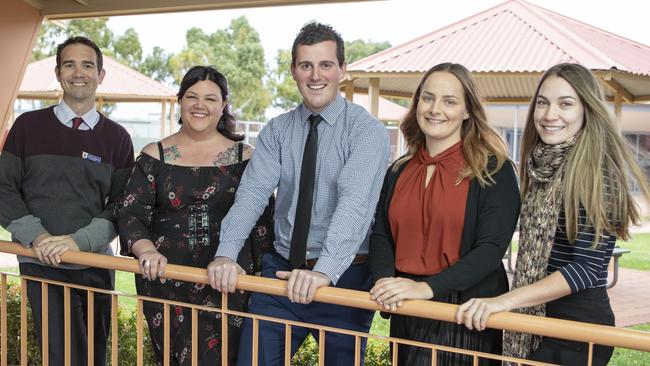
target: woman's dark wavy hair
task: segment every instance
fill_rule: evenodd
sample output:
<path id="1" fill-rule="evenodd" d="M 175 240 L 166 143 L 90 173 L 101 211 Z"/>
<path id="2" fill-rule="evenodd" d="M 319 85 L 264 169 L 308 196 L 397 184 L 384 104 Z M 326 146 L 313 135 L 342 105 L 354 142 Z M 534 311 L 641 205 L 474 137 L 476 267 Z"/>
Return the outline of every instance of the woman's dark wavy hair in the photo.
<path id="1" fill-rule="evenodd" d="M 221 91 L 222 100 L 226 103 L 229 99 L 229 91 L 226 77 L 213 66 L 194 66 L 187 71 L 181 82 L 179 91 L 177 94 L 179 101 L 181 100 L 188 89 L 198 82 L 208 80 L 213 82 L 218 86 Z M 246 137 L 236 130 L 237 122 L 230 109 L 229 103 L 224 107 L 222 115 L 217 125 L 217 130 L 228 139 L 235 141 L 241 141 Z M 179 117 L 178 123 L 182 125 L 182 118 Z"/>

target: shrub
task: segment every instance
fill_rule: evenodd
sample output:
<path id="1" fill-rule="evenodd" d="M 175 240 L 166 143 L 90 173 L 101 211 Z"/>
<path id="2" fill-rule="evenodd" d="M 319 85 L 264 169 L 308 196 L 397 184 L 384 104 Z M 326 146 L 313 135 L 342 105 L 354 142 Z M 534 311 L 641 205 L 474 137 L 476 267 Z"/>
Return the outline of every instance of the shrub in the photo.
<path id="1" fill-rule="evenodd" d="M 364 364 L 366 366 L 390 366 L 391 364 L 390 350 L 388 345 L 383 342 L 370 342 L 366 348 Z M 314 366 L 318 365 L 318 345 L 313 337 L 309 336 L 298 350 L 292 359 L 291 366 Z"/>
<path id="2" fill-rule="evenodd" d="M 20 363 L 20 326 L 21 322 L 20 311 L 20 286 L 9 281 L 7 296 L 7 329 L 8 337 L 7 341 L 8 355 L 8 365 L 16 365 Z M 118 360 L 120 365 L 136 365 L 136 347 L 137 343 L 136 326 L 136 313 L 119 307 L 118 312 Z M 29 305 L 27 308 L 27 319 L 28 365 L 42 365 L 41 353 L 34 328 L 32 325 L 32 314 Z M 155 365 L 155 358 L 151 344 L 146 323 L 144 329 L 144 343 L 143 347 L 144 365 Z M 111 340 L 109 335 L 107 355 L 109 366 L 111 363 L 110 357 L 111 347 Z"/>
<path id="3" fill-rule="evenodd" d="M 118 310 L 118 365 L 135 365 L 137 360 L 136 352 L 137 348 L 136 317 L 136 312 L 120 306 Z M 7 331 L 9 336 L 7 342 L 9 365 L 18 365 L 20 361 L 20 288 L 18 283 L 9 282 L 7 296 Z M 308 337 L 292 359 L 292 366 L 313 366 L 318 365 L 318 345 L 312 337 Z M 367 346 L 365 358 L 365 366 L 390 366 L 390 351 L 386 343 L 380 342 L 371 342 Z M 27 309 L 28 339 L 28 366 L 42 365 L 41 356 L 35 331 L 32 325 L 32 314 L 29 305 Z M 147 327 L 145 321 L 143 339 L 143 365 L 156 365 L 155 357 Z M 111 338 L 109 334 L 107 357 L 107 365 L 111 365 Z"/>

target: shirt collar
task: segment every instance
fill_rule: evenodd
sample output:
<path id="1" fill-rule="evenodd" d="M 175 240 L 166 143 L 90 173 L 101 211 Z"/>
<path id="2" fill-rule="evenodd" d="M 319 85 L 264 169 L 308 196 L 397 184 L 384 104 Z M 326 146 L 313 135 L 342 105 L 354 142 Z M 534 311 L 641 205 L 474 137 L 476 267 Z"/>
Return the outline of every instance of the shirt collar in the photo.
<path id="1" fill-rule="evenodd" d="M 343 111 L 345 109 L 346 101 L 341 95 L 337 94 L 335 99 L 331 103 L 318 113 L 323 119 L 327 123 L 331 126 L 333 126 L 337 118 Z M 308 109 L 304 104 L 300 104 L 299 110 L 301 118 L 301 121 L 303 125 L 307 123 L 309 116 L 316 114 Z"/>
<path id="2" fill-rule="evenodd" d="M 55 115 L 59 121 L 65 125 L 68 125 L 73 118 L 77 117 L 76 113 L 62 100 L 58 105 L 54 107 L 54 111 Z M 99 112 L 94 108 L 88 111 L 88 112 L 81 116 L 79 116 L 83 118 L 85 124 L 92 130 L 98 123 L 100 118 Z"/>

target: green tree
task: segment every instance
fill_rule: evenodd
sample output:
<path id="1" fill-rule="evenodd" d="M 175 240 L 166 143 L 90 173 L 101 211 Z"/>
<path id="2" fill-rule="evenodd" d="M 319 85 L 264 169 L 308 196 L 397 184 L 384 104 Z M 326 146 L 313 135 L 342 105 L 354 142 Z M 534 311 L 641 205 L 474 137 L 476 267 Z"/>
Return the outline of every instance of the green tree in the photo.
<path id="1" fill-rule="evenodd" d="M 69 21 L 67 26 L 65 32 L 68 37 L 77 36 L 84 36 L 96 43 L 103 53 L 113 54 L 112 47 L 114 36 L 113 32 L 107 27 L 108 17 L 99 17 L 101 18 L 75 19 Z"/>
<path id="2" fill-rule="evenodd" d="M 31 61 L 36 61 L 56 54 L 56 48 L 60 38 L 61 38 L 65 31 L 63 28 L 48 21 L 44 21 L 39 31 L 39 35 L 36 41 L 36 43 L 32 51 Z"/>
<path id="3" fill-rule="evenodd" d="M 379 52 L 391 47 L 391 45 L 388 41 L 380 42 L 365 41 L 358 39 L 353 41 L 345 43 L 346 62 L 350 64 L 368 56 L 372 55 Z"/>
<path id="4" fill-rule="evenodd" d="M 278 51 L 276 58 L 276 66 L 270 73 L 270 84 L 273 94 L 273 106 L 287 110 L 294 108 L 302 102 L 302 98 L 292 77 L 290 69 L 291 65 L 291 51 L 288 49 Z M 391 47 L 390 42 L 377 42 L 358 40 L 345 43 L 346 62 L 349 64 L 363 58 L 371 55 L 388 48 Z"/>
<path id="5" fill-rule="evenodd" d="M 150 55 L 147 55 L 139 67 L 139 71 L 157 81 L 168 84 L 173 83 L 172 72 L 169 64 L 171 55 L 166 53 L 162 48 L 156 46 Z"/>
<path id="6" fill-rule="evenodd" d="M 275 97 L 273 100 L 273 106 L 287 110 L 293 109 L 302 102 L 302 97 L 293 79 L 290 71 L 291 65 L 291 51 L 288 49 L 280 49 L 276 57 L 276 67 L 272 72 L 272 76 L 270 82 Z"/>
<path id="7" fill-rule="evenodd" d="M 238 118 L 244 120 L 265 120 L 264 113 L 271 101 L 271 96 L 265 81 L 266 69 L 264 61 L 264 51 L 262 47 L 258 32 L 251 26 L 244 16 L 232 20 L 228 28 L 217 30 L 209 35 L 199 28 L 190 28 L 186 34 L 186 46 L 177 54 L 170 57 L 169 64 L 173 78 L 178 84 L 189 67 L 197 65 L 213 65 L 228 78 L 230 91 L 230 103 Z"/>
<path id="8" fill-rule="evenodd" d="M 138 33 L 132 28 L 128 28 L 123 35 L 116 37 L 112 42 L 112 47 L 115 55 L 118 60 L 123 63 L 137 69 L 141 64 L 143 52 Z"/>

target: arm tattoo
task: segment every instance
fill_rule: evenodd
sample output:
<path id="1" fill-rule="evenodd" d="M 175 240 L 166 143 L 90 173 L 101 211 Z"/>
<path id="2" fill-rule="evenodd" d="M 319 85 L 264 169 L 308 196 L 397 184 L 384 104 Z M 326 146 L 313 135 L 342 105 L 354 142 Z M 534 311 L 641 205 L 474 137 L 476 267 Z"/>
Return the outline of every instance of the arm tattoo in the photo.
<path id="1" fill-rule="evenodd" d="M 175 160 L 181 157 L 181 155 L 180 151 L 176 145 L 171 146 L 163 149 L 164 156 L 164 160 L 167 161 Z"/>
<path id="2" fill-rule="evenodd" d="M 212 165 L 215 166 L 229 165 L 234 163 L 238 161 L 238 149 L 239 143 L 236 143 L 227 149 L 219 153 L 213 158 Z"/>

